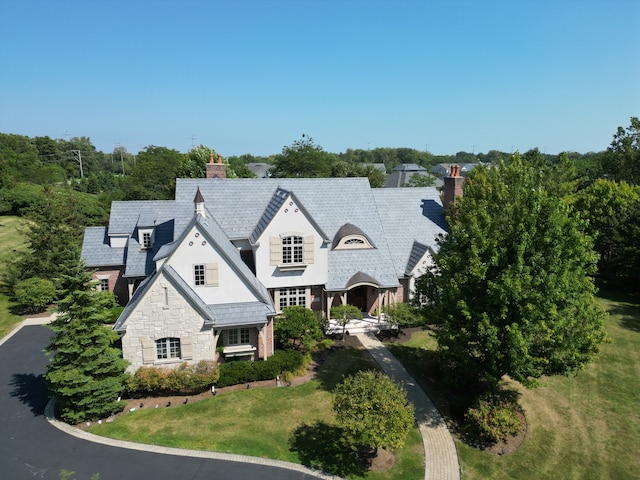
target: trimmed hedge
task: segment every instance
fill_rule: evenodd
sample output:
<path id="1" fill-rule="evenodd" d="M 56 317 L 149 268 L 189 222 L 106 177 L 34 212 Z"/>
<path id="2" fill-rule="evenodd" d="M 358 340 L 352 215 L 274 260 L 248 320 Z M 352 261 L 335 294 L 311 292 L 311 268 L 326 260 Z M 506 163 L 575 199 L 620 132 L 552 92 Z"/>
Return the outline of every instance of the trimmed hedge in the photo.
<path id="1" fill-rule="evenodd" d="M 216 383 L 216 387 L 223 387 L 256 381 L 273 379 L 284 372 L 294 372 L 305 366 L 309 359 L 300 352 L 295 350 L 282 350 L 276 352 L 265 361 L 256 361 L 252 362 L 240 361 L 230 362 L 222 364 L 219 368 L 219 378 Z"/>

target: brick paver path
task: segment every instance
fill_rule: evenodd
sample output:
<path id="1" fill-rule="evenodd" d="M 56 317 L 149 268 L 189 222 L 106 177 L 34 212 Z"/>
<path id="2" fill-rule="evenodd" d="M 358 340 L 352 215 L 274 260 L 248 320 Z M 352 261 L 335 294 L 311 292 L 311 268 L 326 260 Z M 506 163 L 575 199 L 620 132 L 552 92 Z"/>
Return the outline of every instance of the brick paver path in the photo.
<path id="1" fill-rule="evenodd" d="M 422 436 L 425 455 L 425 480 L 459 480 L 460 474 L 457 453 L 453 439 L 442 417 L 430 398 L 400 363 L 374 335 L 365 333 L 355 335 L 371 354 L 387 375 L 406 390 L 408 399 L 412 402 L 415 408 L 415 416 Z"/>

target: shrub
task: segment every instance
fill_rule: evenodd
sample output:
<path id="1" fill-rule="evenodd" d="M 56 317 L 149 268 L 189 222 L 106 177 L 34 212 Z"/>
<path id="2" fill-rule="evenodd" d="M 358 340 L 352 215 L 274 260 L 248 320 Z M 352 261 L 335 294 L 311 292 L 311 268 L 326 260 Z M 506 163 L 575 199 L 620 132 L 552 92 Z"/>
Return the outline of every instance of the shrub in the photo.
<path id="1" fill-rule="evenodd" d="M 215 386 L 222 387 L 255 381 L 272 379 L 286 371 L 293 372 L 307 366 L 311 358 L 295 350 L 282 350 L 277 352 L 265 361 L 247 362 L 241 361 L 224 363 L 219 368 L 219 372 L 220 376 Z"/>
<path id="2" fill-rule="evenodd" d="M 399 327 L 408 327 L 421 326 L 426 323 L 425 317 L 416 309 L 412 307 L 407 303 L 399 303 L 395 305 L 384 307 L 383 312 L 386 316 L 386 321 Z"/>
<path id="3" fill-rule="evenodd" d="M 486 395 L 480 398 L 473 407 L 468 410 L 465 416 L 468 422 L 471 433 L 477 435 L 481 441 L 487 442 L 492 444 L 504 440 L 508 437 L 520 433 L 523 429 L 523 413 L 521 407 L 517 404 L 517 400 L 513 392 L 502 392 L 496 395 Z"/>
<path id="4" fill-rule="evenodd" d="M 30 311 L 38 312 L 44 310 L 49 303 L 55 298 L 56 290 L 52 281 L 45 279 L 34 277 L 18 282 L 14 289 L 15 298 L 21 305 Z"/>
<path id="5" fill-rule="evenodd" d="M 153 395 L 184 394 L 192 394 L 201 392 L 207 389 L 219 379 L 219 371 L 215 366 L 214 362 L 203 360 L 194 365 L 183 363 L 178 368 L 148 367 L 140 367 L 127 383 L 128 391 L 134 396 Z"/>
<path id="6" fill-rule="evenodd" d="M 313 311 L 301 306 L 292 306 L 283 309 L 283 314 L 276 319 L 274 323 L 274 336 L 279 345 L 284 348 L 288 348 L 309 350 L 322 336 L 319 323 Z"/>

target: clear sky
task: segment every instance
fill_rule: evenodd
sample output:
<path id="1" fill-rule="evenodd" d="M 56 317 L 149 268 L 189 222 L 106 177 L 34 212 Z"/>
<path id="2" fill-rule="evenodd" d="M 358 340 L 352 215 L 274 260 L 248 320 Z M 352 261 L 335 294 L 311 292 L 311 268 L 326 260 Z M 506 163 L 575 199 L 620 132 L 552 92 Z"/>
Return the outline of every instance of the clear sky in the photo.
<path id="1" fill-rule="evenodd" d="M 213 147 L 224 156 L 244 154 L 265 155 L 276 153 L 306 133 L 327 151 L 338 153 L 349 148 L 408 147 L 440 154 L 538 148 L 546 153 L 604 151 L 618 126 L 628 127 L 630 116 L 640 116 L 640 0 L 468 0 L 439 1 L 273 0 L 182 1 L 104 0 L 61 1 L 0 0 L 0 132 L 57 138 L 88 135 L 99 150 L 110 152 L 119 143 L 133 153 L 151 144 L 186 151 L 195 143 Z"/>

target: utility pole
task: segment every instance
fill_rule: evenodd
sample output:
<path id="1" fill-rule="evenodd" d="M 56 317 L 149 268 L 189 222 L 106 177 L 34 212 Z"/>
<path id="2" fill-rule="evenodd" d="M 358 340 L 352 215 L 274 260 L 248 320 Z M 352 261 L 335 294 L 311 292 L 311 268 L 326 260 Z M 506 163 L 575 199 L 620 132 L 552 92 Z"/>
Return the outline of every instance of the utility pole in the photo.
<path id="1" fill-rule="evenodd" d="M 83 177 L 83 167 L 81 155 L 81 151 L 79 150 L 71 150 L 72 153 L 77 154 L 77 161 L 79 162 L 80 168 L 80 173 L 82 179 Z"/>
<path id="2" fill-rule="evenodd" d="M 121 164 L 122 168 L 122 173 L 124 177 L 125 172 L 123 160 L 123 154 L 121 144 L 118 142 L 115 144 L 120 153 Z"/>

